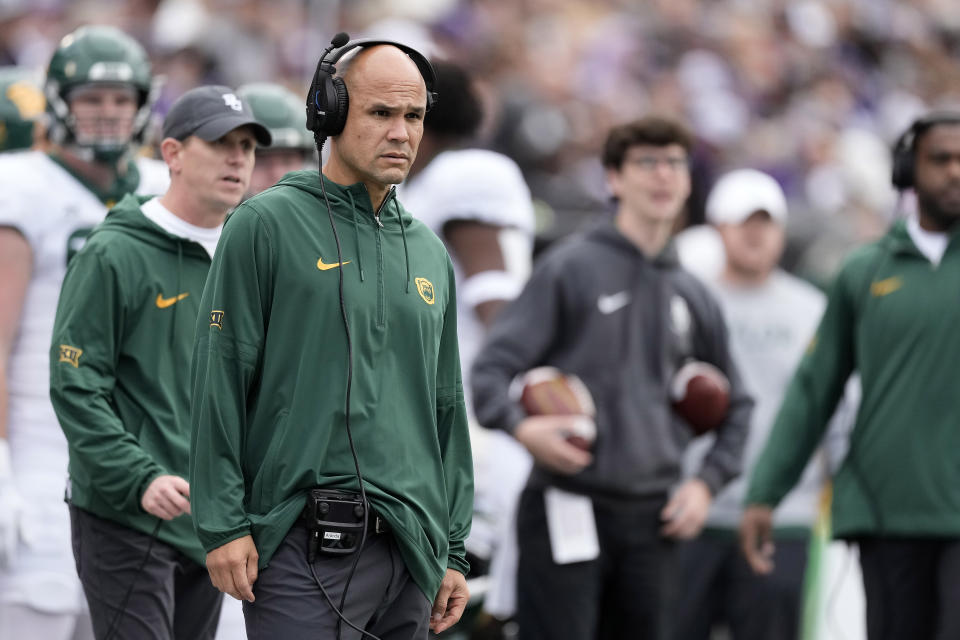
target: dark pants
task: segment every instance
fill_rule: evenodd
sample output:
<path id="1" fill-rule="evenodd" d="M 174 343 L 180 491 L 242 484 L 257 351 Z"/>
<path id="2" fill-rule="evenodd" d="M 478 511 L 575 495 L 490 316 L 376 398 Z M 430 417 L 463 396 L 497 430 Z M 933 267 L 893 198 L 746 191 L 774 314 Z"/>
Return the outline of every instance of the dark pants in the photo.
<path id="1" fill-rule="evenodd" d="M 338 617 L 320 590 L 307 561 L 307 529 L 298 522 L 289 532 L 254 585 L 255 602 L 243 604 L 248 640 L 307 638 L 335 640 Z M 350 584 L 343 613 L 351 622 L 384 640 L 426 640 L 432 604 L 410 577 L 391 533 L 378 534 L 369 534 Z M 313 567 L 328 595 L 338 607 L 355 556 L 333 556 L 318 554 Z M 341 637 L 345 640 L 358 640 L 362 635 L 344 623 Z"/>
<path id="2" fill-rule="evenodd" d="M 201 640 L 214 638 L 223 595 L 212 586 L 205 567 L 198 564 L 171 546 L 155 539 L 151 547 L 151 536 L 70 506 L 74 553 L 77 569 L 89 606 L 95 636 L 99 639 L 124 640 Z M 128 590 L 131 594 L 123 605 Z"/>
<path id="3" fill-rule="evenodd" d="M 681 544 L 679 552 L 681 582 L 677 618 L 673 635 L 676 640 L 708 640 L 715 625 L 727 625 L 734 640 L 794 640 L 799 637 L 804 576 L 809 539 L 777 539 L 773 573 L 761 576 L 754 573 L 743 556 L 734 531 L 728 536 L 712 536 L 706 533 L 696 540 Z"/>
<path id="4" fill-rule="evenodd" d="M 614 505 L 593 503 L 601 552 L 597 560 L 560 565 L 555 564 L 552 558 L 542 491 L 528 488 L 521 495 L 517 520 L 519 547 L 517 619 L 521 640 L 589 640 L 593 638 L 660 640 L 668 637 L 668 626 L 675 597 L 676 545 L 658 534 L 661 526 L 659 515 L 665 500 L 624 501 Z"/>
<path id="5" fill-rule="evenodd" d="M 960 637 L 960 539 L 922 539 L 865 538 L 858 541 L 865 592 L 868 640 L 955 640 Z"/>

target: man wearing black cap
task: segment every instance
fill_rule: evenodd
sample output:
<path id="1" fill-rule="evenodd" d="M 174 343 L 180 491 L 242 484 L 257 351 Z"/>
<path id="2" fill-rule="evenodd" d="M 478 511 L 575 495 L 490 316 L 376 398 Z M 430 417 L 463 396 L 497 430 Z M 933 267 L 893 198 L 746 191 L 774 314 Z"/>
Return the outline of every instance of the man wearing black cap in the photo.
<path id="1" fill-rule="evenodd" d="M 187 474 L 189 441 L 189 366 L 200 296 L 225 216 L 242 199 L 250 180 L 257 144 L 270 145 L 270 133 L 256 121 L 247 105 L 228 87 L 208 86 L 189 91 L 174 103 L 165 121 L 161 151 L 171 175 L 170 189 L 159 198 L 124 196 L 69 265 L 58 305 L 51 349 L 51 399 L 69 445 L 70 503 L 75 558 L 97 637 L 167 639 L 213 638 L 222 599 L 204 569 L 204 553 L 192 528 Z"/>

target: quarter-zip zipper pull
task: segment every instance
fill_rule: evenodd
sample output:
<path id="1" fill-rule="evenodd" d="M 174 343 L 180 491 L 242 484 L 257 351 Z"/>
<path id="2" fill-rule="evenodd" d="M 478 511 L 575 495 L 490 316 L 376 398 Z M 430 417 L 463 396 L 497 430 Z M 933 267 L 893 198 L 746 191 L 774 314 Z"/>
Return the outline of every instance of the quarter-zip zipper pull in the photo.
<path id="1" fill-rule="evenodd" d="M 396 186 L 391 186 L 388 192 L 374 214 L 374 218 L 376 223 L 380 228 L 385 228 L 380 218 L 380 213 L 385 205 L 391 198 L 395 190 Z"/>

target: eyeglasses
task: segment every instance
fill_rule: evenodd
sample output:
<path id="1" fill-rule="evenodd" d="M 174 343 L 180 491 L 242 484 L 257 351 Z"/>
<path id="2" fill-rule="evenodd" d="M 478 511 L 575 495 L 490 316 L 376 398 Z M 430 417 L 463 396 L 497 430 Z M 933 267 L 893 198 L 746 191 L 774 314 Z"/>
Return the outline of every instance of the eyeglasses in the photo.
<path id="1" fill-rule="evenodd" d="M 674 171 L 681 171 L 689 168 L 690 162 L 688 158 L 684 156 L 664 156 L 664 157 L 648 155 L 638 156 L 625 158 L 624 163 L 636 166 L 646 172 L 653 173 L 661 164 Z"/>

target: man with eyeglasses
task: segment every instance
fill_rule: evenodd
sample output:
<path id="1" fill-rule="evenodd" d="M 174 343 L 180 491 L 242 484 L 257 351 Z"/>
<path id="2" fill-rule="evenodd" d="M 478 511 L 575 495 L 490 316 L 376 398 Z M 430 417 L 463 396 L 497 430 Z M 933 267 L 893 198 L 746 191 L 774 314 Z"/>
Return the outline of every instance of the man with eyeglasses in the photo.
<path id="1" fill-rule="evenodd" d="M 529 639 L 668 638 L 676 589 L 676 541 L 696 536 L 704 524 L 713 495 L 738 473 L 752 404 L 731 361 L 722 312 L 703 284 L 681 268 L 669 238 L 690 192 L 689 153 L 692 141 L 686 129 L 671 119 L 652 116 L 611 129 L 604 146 L 603 161 L 615 204 L 615 216 L 545 254 L 521 295 L 498 316 L 472 372 L 476 416 L 483 426 L 507 430 L 530 451 L 536 463 L 520 500 L 517 523 L 520 547 L 517 614 L 521 637 Z M 730 381 L 730 408 L 696 476 L 681 480 L 683 454 L 694 433 L 671 408 L 669 385 L 677 368 L 690 359 L 706 361 L 721 369 Z M 582 378 L 596 404 L 596 439 L 588 452 L 567 440 L 581 416 L 527 415 L 508 391 L 515 376 L 538 366 L 551 366 Z"/>

